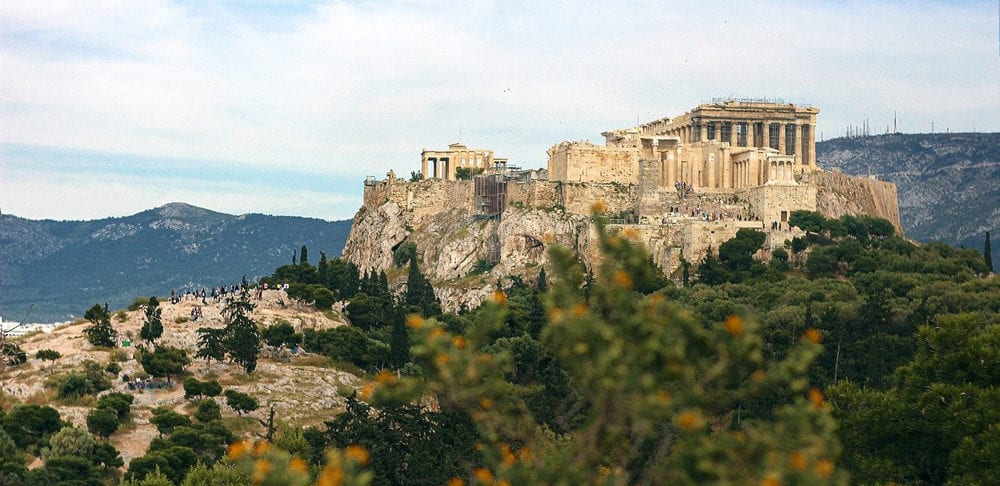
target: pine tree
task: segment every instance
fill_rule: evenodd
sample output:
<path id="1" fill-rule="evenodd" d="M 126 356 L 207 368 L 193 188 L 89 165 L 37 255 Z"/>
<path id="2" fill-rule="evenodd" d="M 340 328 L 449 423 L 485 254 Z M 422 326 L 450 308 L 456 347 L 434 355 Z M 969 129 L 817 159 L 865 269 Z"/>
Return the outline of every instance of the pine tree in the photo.
<path id="1" fill-rule="evenodd" d="M 261 345 L 260 335 L 255 322 L 251 319 L 250 315 L 253 311 L 255 305 L 251 302 L 247 282 L 244 280 L 240 290 L 235 297 L 231 296 L 227 300 L 223 313 L 228 322 L 225 328 L 224 346 L 233 361 L 240 365 L 248 373 L 252 373 L 256 367 L 258 355 Z"/>
<path id="2" fill-rule="evenodd" d="M 114 347 L 116 343 L 116 338 L 117 334 L 111 323 L 107 303 L 102 307 L 97 303 L 86 312 L 84 317 L 93 324 L 84 330 L 84 332 L 89 342 L 95 346 L 108 347 Z"/>
<path id="3" fill-rule="evenodd" d="M 199 336 L 198 341 L 198 348 L 195 357 L 205 359 L 209 367 L 212 359 L 220 362 L 224 359 L 226 351 L 224 341 L 226 329 L 222 328 L 213 328 L 203 327 L 196 330 Z"/>
<path id="4" fill-rule="evenodd" d="M 145 317 L 145 321 L 140 330 L 140 338 L 154 345 L 155 340 L 161 337 L 163 332 L 162 319 L 162 310 L 159 306 L 158 300 L 154 296 L 150 296 L 144 313 Z"/>
<path id="5" fill-rule="evenodd" d="M 994 272 L 994 268 L 992 258 L 991 242 L 990 231 L 986 231 L 985 235 L 984 250 L 984 257 L 987 267 L 992 274 Z"/>

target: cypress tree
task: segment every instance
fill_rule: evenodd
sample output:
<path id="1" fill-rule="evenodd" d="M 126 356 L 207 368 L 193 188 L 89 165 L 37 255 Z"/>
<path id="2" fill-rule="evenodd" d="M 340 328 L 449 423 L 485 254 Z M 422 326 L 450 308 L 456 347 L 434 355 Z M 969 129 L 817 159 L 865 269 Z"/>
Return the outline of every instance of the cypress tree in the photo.
<path id="1" fill-rule="evenodd" d="M 986 231 L 985 235 L 984 252 L 984 257 L 987 267 L 991 273 L 995 272 L 992 260 L 991 241 L 990 232 Z"/>
<path id="2" fill-rule="evenodd" d="M 299 263 L 303 265 L 308 264 L 308 254 L 306 245 L 302 245 L 301 249 L 299 253 Z"/>
<path id="3" fill-rule="evenodd" d="M 545 293 L 548 287 L 547 284 L 547 279 L 544 267 L 544 265 L 540 270 L 538 277 L 537 276 L 536 288 L 539 293 Z"/>

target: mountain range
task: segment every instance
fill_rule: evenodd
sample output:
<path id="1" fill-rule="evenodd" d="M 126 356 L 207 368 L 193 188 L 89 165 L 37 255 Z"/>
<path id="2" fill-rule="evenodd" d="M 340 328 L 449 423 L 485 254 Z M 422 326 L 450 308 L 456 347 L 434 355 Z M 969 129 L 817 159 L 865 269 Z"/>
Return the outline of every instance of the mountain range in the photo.
<path id="1" fill-rule="evenodd" d="M 952 245 L 983 250 L 985 231 L 991 231 L 993 243 L 997 243 L 1000 230 L 1000 133 L 964 133 L 898 134 L 833 139 L 817 143 L 817 163 L 826 170 L 839 170 L 847 174 L 869 176 L 896 183 L 899 198 L 900 218 L 906 237 L 922 242 L 941 241 Z M 993 252 L 994 268 L 1000 269 L 1000 249 Z"/>
<path id="2" fill-rule="evenodd" d="M 80 315 L 95 303 L 107 303 L 111 309 L 124 308 L 138 296 L 168 295 L 171 290 L 179 291 L 216 287 L 238 283 L 244 275 L 249 279 L 272 273 L 277 266 L 288 263 L 304 244 L 311 262 L 319 261 L 321 251 L 329 257 L 339 256 L 350 230 L 351 220 L 329 221 L 312 218 L 250 214 L 235 216 L 180 203 L 172 203 L 129 216 L 88 221 L 30 220 L 11 215 L 0 215 L 0 315 L 10 321 L 51 322 L 67 320 Z"/>

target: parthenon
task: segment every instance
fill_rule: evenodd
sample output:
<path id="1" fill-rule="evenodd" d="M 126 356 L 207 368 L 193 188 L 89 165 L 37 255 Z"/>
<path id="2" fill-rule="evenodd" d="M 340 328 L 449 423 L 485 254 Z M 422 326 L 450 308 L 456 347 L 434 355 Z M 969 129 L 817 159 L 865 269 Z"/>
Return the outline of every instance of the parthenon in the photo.
<path id="1" fill-rule="evenodd" d="M 663 118 L 631 128 L 602 132 L 606 145 L 600 146 L 584 142 L 564 142 L 549 149 L 549 179 L 567 182 L 637 182 L 639 160 L 659 161 L 659 187 L 682 185 L 708 192 L 755 187 L 767 184 L 794 184 L 796 174 L 817 171 L 815 151 L 815 128 L 818 109 L 771 100 L 736 100 L 726 99 L 700 105 L 688 112 L 673 118 Z"/>

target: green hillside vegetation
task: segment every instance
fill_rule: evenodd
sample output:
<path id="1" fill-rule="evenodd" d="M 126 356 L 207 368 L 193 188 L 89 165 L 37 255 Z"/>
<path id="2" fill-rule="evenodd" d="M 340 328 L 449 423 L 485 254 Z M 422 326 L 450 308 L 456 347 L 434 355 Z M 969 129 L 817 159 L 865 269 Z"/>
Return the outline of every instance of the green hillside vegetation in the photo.
<path id="1" fill-rule="evenodd" d="M 280 411 L 263 411 L 254 396 L 182 376 L 186 359 L 166 373 L 192 403 L 187 409 L 156 409 L 151 420 L 162 435 L 124 469 L 105 437 L 128 425 L 130 400 L 120 395 L 87 401 L 107 386 L 100 363 L 79 374 L 76 401 L 93 407 L 92 432 L 67 428 L 55 410 L 5 397 L 0 438 L 4 484 L 264 484 L 889 484 L 990 484 L 1000 482 L 998 417 L 1000 412 L 1000 283 L 978 251 L 935 244 L 917 246 L 897 237 L 886 220 L 847 216 L 831 221 L 815 213 L 796 212 L 791 221 L 809 232 L 760 261 L 761 233 L 746 230 L 701 262 L 693 262 L 687 287 L 665 282 L 644 249 L 596 215 L 604 263 L 588 271 L 565 250 L 551 249 L 551 266 L 532 281 L 510 278 L 490 303 L 461 313 L 442 313 L 413 251 L 401 251 L 392 274 L 407 276 L 406 292 L 393 293 L 385 273 L 360 275 L 353 264 L 321 254 L 315 267 L 307 259 L 279 267 L 264 283 L 289 283 L 289 297 L 325 313 L 336 300 L 346 300 L 351 325 L 299 333 L 285 322 L 258 328 L 258 344 L 301 348 L 366 374 L 366 383 L 347 399 L 346 410 L 317 428 L 284 423 Z M 239 348 L 222 335 L 211 358 L 218 361 Z M 260 429 L 238 428 L 245 414 L 260 418 Z M 250 380 L 256 372 L 243 357 L 238 363 Z M 102 451 L 83 455 L 60 455 L 71 448 Z M 43 467 L 27 471 L 30 458 L 42 457 Z"/>

